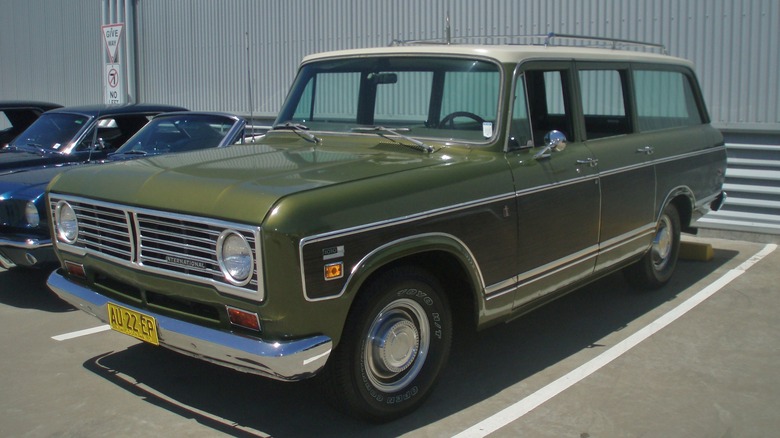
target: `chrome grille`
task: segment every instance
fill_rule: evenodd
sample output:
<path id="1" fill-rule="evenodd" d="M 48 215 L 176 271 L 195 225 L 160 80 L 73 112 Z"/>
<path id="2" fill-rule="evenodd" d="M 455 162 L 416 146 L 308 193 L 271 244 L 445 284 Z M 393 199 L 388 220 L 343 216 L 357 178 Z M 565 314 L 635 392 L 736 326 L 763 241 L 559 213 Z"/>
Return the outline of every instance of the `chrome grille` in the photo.
<path id="1" fill-rule="evenodd" d="M 259 228 L 210 219 L 130 207 L 73 197 L 50 194 L 50 207 L 53 214 L 59 201 L 67 201 L 76 213 L 79 224 L 78 240 L 73 245 L 57 241 L 58 249 L 76 253 L 86 253 L 111 259 L 138 269 L 214 285 L 221 291 L 261 300 L 262 296 L 259 266 Z M 217 256 L 217 242 L 221 233 L 228 228 L 243 235 L 252 247 L 255 264 L 251 280 L 245 286 L 237 286 L 230 283 L 221 270 Z"/>
<path id="2" fill-rule="evenodd" d="M 133 243 L 126 212 L 118 209 L 72 201 L 71 205 L 76 213 L 79 223 L 79 235 L 77 244 L 87 249 L 101 253 L 111 257 L 129 260 L 133 259 Z"/>
<path id="3" fill-rule="evenodd" d="M 136 215 L 136 220 L 139 237 L 139 262 L 146 266 L 175 271 L 186 274 L 219 281 L 224 279 L 217 257 L 216 243 L 220 234 L 225 228 L 181 219 L 157 216 L 140 213 Z M 254 249 L 256 245 L 254 232 L 240 231 Z M 250 283 L 256 289 L 257 281 L 256 272 Z M 256 260 L 258 254 L 253 254 Z"/>
<path id="4" fill-rule="evenodd" d="M 20 224 L 25 223 L 24 218 L 24 211 L 25 205 L 20 202 L 13 202 L 16 201 L 11 199 L 9 200 L 4 200 L 0 202 L 0 226 L 17 226 Z"/>

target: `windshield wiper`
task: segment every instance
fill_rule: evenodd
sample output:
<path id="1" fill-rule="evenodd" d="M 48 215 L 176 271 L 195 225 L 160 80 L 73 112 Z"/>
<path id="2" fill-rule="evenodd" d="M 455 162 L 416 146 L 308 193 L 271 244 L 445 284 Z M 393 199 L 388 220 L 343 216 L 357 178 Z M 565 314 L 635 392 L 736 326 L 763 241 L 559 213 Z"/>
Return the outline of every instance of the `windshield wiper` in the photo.
<path id="1" fill-rule="evenodd" d="M 39 144 L 33 143 L 28 143 L 21 145 L 8 145 L 4 150 L 15 151 L 21 151 L 31 153 L 38 154 L 42 156 L 49 154 L 62 154 L 62 152 L 55 150 L 46 148 Z"/>
<path id="2" fill-rule="evenodd" d="M 108 157 L 112 159 L 116 158 L 120 158 L 126 156 L 130 156 L 134 155 L 145 156 L 150 154 L 146 151 L 140 150 L 128 150 L 130 151 L 120 152 L 116 152 L 108 154 Z"/>
<path id="3" fill-rule="evenodd" d="M 373 132 L 380 136 L 396 143 L 410 148 L 428 153 L 434 152 L 434 148 L 416 139 L 400 133 L 401 131 L 406 132 L 410 131 L 410 128 L 397 128 L 393 129 L 381 126 L 372 126 L 368 127 L 356 127 L 351 129 L 352 132 Z M 387 134 L 398 136 L 413 144 L 401 142 L 388 136 Z"/>
<path id="4" fill-rule="evenodd" d="M 108 155 L 147 155 L 148 153 L 147 151 L 139 150 L 130 150 L 128 151 L 122 152 L 118 152 Z"/>
<path id="5" fill-rule="evenodd" d="M 321 139 L 308 132 L 309 128 L 303 124 L 299 124 L 290 122 L 286 122 L 286 123 L 274 125 L 271 130 L 291 130 L 301 137 L 316 144 L 320 144 Z"/>

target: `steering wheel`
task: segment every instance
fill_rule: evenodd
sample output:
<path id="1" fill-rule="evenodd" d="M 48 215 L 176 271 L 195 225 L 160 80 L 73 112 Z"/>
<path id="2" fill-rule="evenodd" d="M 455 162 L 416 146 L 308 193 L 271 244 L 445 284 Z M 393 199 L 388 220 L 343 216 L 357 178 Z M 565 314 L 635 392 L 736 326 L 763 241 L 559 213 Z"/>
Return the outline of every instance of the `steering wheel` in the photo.
<path id="1" fill-rule="evenodd" d="M 449 129 L 455 129 L 454 119 L 458 117 L 466 117 L 472 119 L 481 125 L 485 120 L 478 115 L 471 112 L 463 111 L 457 111 L 449 114 L 442 118 L 437 127 L 440 128 L 446 128 L 449 123 Z"/>

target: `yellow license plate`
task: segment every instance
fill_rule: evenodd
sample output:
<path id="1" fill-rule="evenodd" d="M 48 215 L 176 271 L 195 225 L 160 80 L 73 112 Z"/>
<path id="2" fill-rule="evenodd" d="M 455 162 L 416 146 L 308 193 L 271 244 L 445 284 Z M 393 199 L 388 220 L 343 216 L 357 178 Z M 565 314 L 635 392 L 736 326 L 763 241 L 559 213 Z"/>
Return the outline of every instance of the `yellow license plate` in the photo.
<path id="1" fill-rule="evenodd" d="M 108 316 L 109 324 L 112 329 L 138 339 L 155 345 L 159 345 L 157 326 L 155 318 L 111 303 L 107 303 Z"/>

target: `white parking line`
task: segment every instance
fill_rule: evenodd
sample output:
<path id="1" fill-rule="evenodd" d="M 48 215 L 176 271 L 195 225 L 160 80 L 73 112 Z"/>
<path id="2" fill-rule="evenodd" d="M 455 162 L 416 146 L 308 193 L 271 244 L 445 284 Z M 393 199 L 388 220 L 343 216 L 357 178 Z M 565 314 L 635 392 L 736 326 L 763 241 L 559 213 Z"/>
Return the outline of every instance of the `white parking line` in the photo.
<path id="1" fill-rule="evenodd" d="M 105 331 L 110 330 L 110 325 L 102 325 L 97 327 L 77 331 L 60 335 L 54 336 L 51 338 L 58 341 L 62 341 L 80 337 Z"/>
<path id="2" fill-rule="evenodd" d="M 562 392 L 595 372 L 673 322 L 714 294 L 745 272 L 756 263 L 774 251 L 778 245 L 770 244 L 736 268 L 729 271 L 721 277 L 673 309 L 603 353 L 523 399 L 456 435 L 457 438 L 474 437 L 484 437 L 520 418 L 529 412 Z"/>

